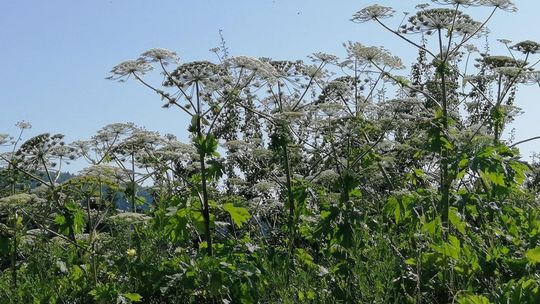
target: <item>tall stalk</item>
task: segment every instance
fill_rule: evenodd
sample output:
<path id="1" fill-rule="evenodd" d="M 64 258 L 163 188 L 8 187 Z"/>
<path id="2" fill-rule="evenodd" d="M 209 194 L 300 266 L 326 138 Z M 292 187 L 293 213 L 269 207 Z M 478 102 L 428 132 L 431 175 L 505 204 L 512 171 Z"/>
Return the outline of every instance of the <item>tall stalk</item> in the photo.
<path id="1" fill-rule="evenodd" d="M 449 153 L 448 149 L 445 145 L 441 145 L 440 158 L 440 162 L 441 170 L 440 168 L 441 198 L 441 219 L 443 227 L 445 231 L 444 235 L 445 235 L 448 230 L 449 198 L 450 186 L 451 181 L 449 179 L 449 166 L 448 159 Z M 438 32 L 440 55 L 440 60 L 439 75 L 441 78 L 441 105 L 442 107 L 443 131 L 444 136 L 448 135 L 449 128 L 448 121 L 449 120 L 448 113 L 448 100 L 446 82 L 446 69 L 448 58 L 448 54 L 445 54 L 445 50 L 442 43 L 442 34 L 440 28 Z"/>
<path id="2" fill-rule="evenodd" d="M 17 213 L 18 212 L 14 211 L 12 222 L 13 237 L 11 261 L 12 283 L 14 289 L 18 288 L 17 287 L 17 271 L 16 267 L 17 253 L 17 249 L 18 245 L 17 240 Z"/>
<path id="3" fill-rule="evenodd" d="M 132 189 L 131 193 L 132 207 L 132 212 L 136 213 L 136 191 L 137 189 L 135 179 L 135 165 L 134 152 L 132 148 L 131 157 L 131 168 L 132 172 L 131 177 L 131 183 Z"/>
<path id="4" fill-rule="evenodd" d="M 205 159 L 206 155 L 206 151 L 203 149 L 199 149 L 199 160 L 201 172 L 201 180 L 202 202 L 202 210 L 204 222 L 204 236 L 207 243 L 207 247 L 206 251 L 209 256 L 212 256 L 213 252 L 212 243 L 212 237 L 210 229 L 210 217 L 209 202 L 207 184 L 207 176 Z M 199 140 L 202 140 L 204 136 L 203 134 L 201 121 L 202 117 L 202 112 L 200 98 L 199 84 L 197 81 L 195 84 L 196 93 L 197 111 L 196 133 Z"/>

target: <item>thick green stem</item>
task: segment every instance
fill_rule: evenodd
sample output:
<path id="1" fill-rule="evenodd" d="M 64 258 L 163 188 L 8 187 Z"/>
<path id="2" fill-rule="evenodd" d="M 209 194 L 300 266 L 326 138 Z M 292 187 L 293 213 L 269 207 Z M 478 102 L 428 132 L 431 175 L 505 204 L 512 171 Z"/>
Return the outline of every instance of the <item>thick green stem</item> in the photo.
<path id="1" fill-rule="evenodd" d="M 11 260 L 12 282 L 14 290 L 16 290 L 17 286 L 17 271 L 16 267 L 17 255 L 17 246 L 18 248 L 17 239 L 17 214 L 15 211 L 12 222 L 13 236 L 13 244 Z"/>
<path id="2" fill-rule="evenodd" d="M 97 267 L 95 257 L 95 244 L 94 240 L 95 232 L 94 226 L 92 221 L 92 217 L 90 209 L 90 199 L 86 197 L 86 204 L 88 220 L 88 230 L 90 234 L 90 238 L 89 238 L 92 249 L 90 253 L 92 266 L 93 277 L 95 285 L 97 285 Z"/>
<path id="3" fill-rule="evenodd" d="M 440 180 L 441 186 L 441 219 L 445 234 L 448 229 L 449 199 L 450 186 L 448 157 L 449 153 L 448 148 L 443 145 L 440 152 L 441 160 Z M 441 86 L 441 97 L 443 120 L 443 131 L 445 137 L 448 133 L 449 129 L 448 119 L 449 121 L 448 112 L 448 100 L 446 82 L 446 70 L 447 58 L 443 57 L 443 49 L 441 32 L 439 29 L 439 44 L 441 56 L 441 65 L 444 65 L 440 68 Z"/>
<path id="4" fill-rule="evenodd" d="M 204 232 L 205 240 L 207 243 L 207 253 L 210 257 L 213 253 L 212 246 L 212 238 L 210 228 L 210 215 L 209 206 L 208 193 L 207 188 L 205 158 L 204 153 L 200 153 L 200 158 L 199 158 L 201 169 L 201 177 L 202 181 L 201 181 L 203 200 L 203 214 L 205 231 Z"/>
<path id="5" fill-rule="evenodd" d="M 132 203 L 132 212 L 136 213 L 136 192 L 135 173 L 135 167 L 134 152 L 132 152 L 131 155 L 131 165 L 132 173 L 131 177 L 132 187 L 131 197 Z"/>
<path id="6" fill-rule="evenodd" d="M 207 254 L 211 257 L 213 253 L 212 242 L 212 237 L 210 229 L 210 217 L 209 202 L 207 184 L 207 176 L 205 160 L 206 152 L 201 150 L 199 153 L 199 160 L 201 172 L 201 182 L 202 200 L 203 208 L 202 210 L 204 222 L 204 234 L 205 240 L 207 244 Z M 201 120 L 201 115 L 202 111 L 201 106 L 199 90 L 199 85 L 200 84 L 196 83 L 197 114 L 197 121 L 196 130 L 198 138 L 201 140 L 203 139 L 203 134 Z"/>
<path id="7" fill-rule="evenodd" d="M 287 198 L 289 210 L 288 218 L 289 238 L 289 256 L 288 267 L 286 276 L 287 286 L 290 282 L 290 269 L 293 264 L 293 257 L 295 246 L 295 237 L 296 239 L 295 230 L 295 206 L 292 186 L 292 182 L 290 164 L 288 144 L 288 138 L 283 140 L 284 165 L 284 169 L 286 178 Z M 282 136 L 286 136 L 286 130 L 284 127 L 282 131 Z"/>

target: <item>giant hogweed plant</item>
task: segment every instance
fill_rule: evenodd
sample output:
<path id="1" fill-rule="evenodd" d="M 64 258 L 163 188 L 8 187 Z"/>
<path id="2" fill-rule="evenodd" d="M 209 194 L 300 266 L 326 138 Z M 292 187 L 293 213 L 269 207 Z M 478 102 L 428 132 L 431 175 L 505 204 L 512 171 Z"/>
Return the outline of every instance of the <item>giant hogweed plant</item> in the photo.
<path id="1" fill-rule="evenodd" d="M 66 145 L 60 135 L 38 135 L 20 146 L 15 138 L 11 153 L 2 154 L 0 215 L 6 224 L 0 226 L 2 271 L 0 287 L 12 302 L 161 302 L 165 301 L 223 303 L 287 302 L 340 303 L 345 302 L 512 303 L 535 302 L 539 299 L 540 287 L 536 274 L 540 263 L 537 164 L 529 165 L 519 159 L 518 145 L 535 137 L 512 143 L 504 138 L 505 127 L 518 115 L 516 92 L 520 85 L 539 83 L 534 59 L 540 45 L 531 41 L 513 43 L 502 39 L 510 56 L 479 52 L 478 38 L 486 36 L 488 22 L 499 10 L 512 11 L 516 8 L 509 0 L 436 0 L 441 6 L 420 5 L 397 26 L 388 25 L 393 9 L 375 4 L 353 14 L 353 22 L 375 22 L 418 50 L 419 57 L 407 78 L 402 61 L 385 49 L 348 41 L 344 59 L 321 53 L 311 55 L 311 62 L 231 57 L 225 45 L 215 50 L 219 63 L 204 61 L 180 63 L 175 52 L 152 48 L 137 59 L 114 66 L 110 79 L 136 81 L 157 94 L 165 108 L 176 108 L 189 117 L 190 144 L 181 143 L 172 135 L 161 136 L 127 123 L 106 126 L 90 139 Z M 69 181 L 59 181 L 62 163 L 79 156 L 91 165 Z M 462 11 L 474 5 L 489 9 L 486 20 L 478 22 Z M 137 193 L 145 186 L 154 198 L 147 215 L 137 207 L 144 203 Z M 133 212 L 117 211 L 115 203 L 119 194 L 127 199 Z M 162 81 L 154 82 L 150 71 L 157 69 Z M 57 266 L 45 271 L 38 266 L 44 263 Z M 11 139 L 0 134 L 0 144 L 6 145 Z M 29 181 L 43 185 L 29 190 Z"/>
<path id="2" fill-rule="evenodd" d="M 420 197 L 427 197 L 418 191 L 409 194 L 390 197 L 387 208 L 398 224 L 404 217 L 417 217 L 425 234 L 443 244 L 431 246 L 426 256 L 430 259 L 437 257 L 447 268 L 449 259 L 457 262 L 464 258 L 467 266 L 461 265 L 438 272 L 442 274 L 443 290 L 449 298 L 455 298 L 461 291 L 457 288 L 456 273 L 470 276 L 479 269 L 478 257 L 471 253 L 471 248 L 477 240 L 466 233 L 462 219 L 470 216 L 471 209 L 476 211 L 492 200 L 503 202 L 511 200 L 509 196 L 521 191 L 527 167 L 518 160 L 518 152 L 500 140 L 505 126 L 516 114 L 514 102 L 517 85 L 535 80 L 537 72 L 533 69 L 538 62 L 530 61 L 540 45 L 529 40 L 509 46 L 510 41 L 502 41 L 510 50 L 521 51 L 523 59 L 513 53 L 509 56 L 496 56 L 483 53 L 477 60 L 478 75 L 471 74 L 467 64 L 475 47 L 470 44 L 474 39 L 486 33 L 486 25 L 497 10 L 515 11 L 515 6 L 509 1 L 433 1 L 442 4 L 451 5 L 447 8 L 432 8 L 427 4 L 417 6 L 418 12 L 412 15 L 395 30 L 384 21 L 395 13 L 391 8 L 377 5 L 366 8 L 356 13 L 352 20 L 356 22 L 373 21 L 419 50 L 421 61 L 415 65 L 413 83 L 388 74 L 401 87 L 409 91 L 410 95 L 423 101 L 423 106 L 434 113 L 426 128 L 428 145 L 416 153 L 429 158 L 433 152 L 438 165 L 438 180 L 425 174 L 434 172 L 429 162 L 411 171 L 412 185 L 423 184 L 422 192 L 430 184 L 436 186 L 439 191 L 428 195 L 427 201 L 437 205 L 432 215 L 411 207 L 421 202 Z M 491 6 L 491 13 L 484 22 L 475 21 L 460 10 L 471 6 Z M 422 266 L 411 272 L 416 282 L 416 301 L 422 301 L 422 290 L 427 285 L 422 278 Z M 422 241 L 412 241 L 410 250 L 417 250 L 417 257 L 425 248 Z M 421 34 L 421 41 L 415 42 L 409 34 Z M 411 258 L 404 263 L 418 266 L 418 262 Z M 471 193 L 477 193 L 472 205 L 470 199 Z M 466 62 L 461 61 L 466 54 Z M 453 233 L 462 234 L 458 238 Z M 435 48 L 429 48 L 431 42 Z M 432 264 L 434 260 L 426 262 Z"/>
<path id="3" fill-rule="evenodd" d="M 165 102 L 163 108 L 175 107 L 181 110 L 191 118 L 191 123 L 188 128 L 198 155 L 197 171 L 190 178 L 200 202 L 204 227 L 203 232 L 207 254 L 212 255 L 213 248 L 212 241 L 212 222 L 210 188 L 209 184 L 218 180 L 223 172 L 223 167 L 217 150 L 218 142 L 214 132 L 221 115 L 225 112 L 231 112 L 230 104 L 236 104 L 247 86 L 256 80 L 265 82 L 275 76 L 273 68 L 268 64 L 257 59 L 243 56 L 230 58 L 219 64 L 215 64 L 207 61 L 193 62 L 178 65 L 174 70 L 169 71 L 166 65 L 177 62 L 176 53 L 161 49 L 152 49 L 142 54 L 139 59 L 121 63 L 113 68 L 111 78 L 121 80 L 131 77 L 157 93 Z M 152 63 L 160 68 L 164 77 L 163 82 L 156 85 L 150 84 L 143 79 L 144 74 L 152 69 Z"/>

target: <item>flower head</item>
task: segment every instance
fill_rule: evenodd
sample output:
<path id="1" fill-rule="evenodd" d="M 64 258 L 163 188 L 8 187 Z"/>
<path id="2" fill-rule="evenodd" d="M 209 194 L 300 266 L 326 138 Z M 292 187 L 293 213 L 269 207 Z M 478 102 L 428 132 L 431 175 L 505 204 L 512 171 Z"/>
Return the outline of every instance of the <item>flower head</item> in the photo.
<path id="1" fill-rule="evenodd" d="M 362 9 L 354 14 L 351 20 L 356 23 L 361 23 L 373 20 L 374 19 L 382 19 L 392 17 L 395 11 L 390 7 L 382 6 L 375 4 Z"/>
<path id="2" fill-rule="evenodd" d="M 127 255 L 131 257 L 136 256 L 137 254 L 136 250 L 132 248 L 130 248 L 126 250 L 126 255 Z"/>
<path id="3" fill-rule="evenodd" d="M 19 193 L 21 194 L 16 194 L 6 197 L 0 198 L 0 210 L 5 208 L 6 209 L 20 208 L 25 206 L 44 202 L 45 201 L 34 194 Z"/>
<path id="4" fill-rule="evenodd" d="M 24 121 L 20 121 L 16 123 L 16 127 L 22 129 L 29 129 L 33 126 L 30 123 L 23 120 Z"/>
<path id="5" fill-rule="evenodd" d="M 225 62 L 226 64 L 230 64 L 232 67 L 239 68 L 243 68 L 252 71 L 261 77 L 265 79 L 271 79 L 276 78 L 277 72 L 272 65 L 267 62 L 264 62 L 256 58 L 247 56 L 237 56 L 229 58 Z"/>
<path id="6" fill-rule="evenodd" d="M 80 176 L 87 176 L 94 177 L 99 180 L 110 181 L 117 183 L 120 183 L 124 181 L 129 180 L 129 176 L 128 172 L 120 168 L 103 164 L 95 165 L 86 168 L 80 171 Z"/>
<path id="7" fill-rule="evenodd" d="M 129 224 L 137 224 L 144 223 L 150 220 L 152 218 L 148 216 L 140 213 L 125 212 L 112 216 L 108 219 L 114 223 Z"/>
<path id="8" fill-rule="evenodd" d="M 345 47 L 346 47 L 350 57 L 356 58 L 358 60 L 362 63 L 366 63 L 367 64 L 372 63 L 380 65 L 394 69 L 403 69 L 404 65 L 399 57 L 393 55 L 383 47 L 365 46 L 358 42 L 354 43 L 349 42 Z"/>
<path id="9" fill-rule="evenodd" d="M 315 53 L 310 57 L 315 61 L 324 62 L 335 62 L 338 58 L 337 56 L 325 53 L 319 52 Z"/>
<path id="10" fill-rule="evenodd" d="M 512 43 L 512 41 L 507 39 L 497 39 L 497 41 L 503 44 L 507 45 L 511 43 Z"/>
<path id="11" fill-rule="evenodd" d="M 401 33 L 424 33 L 429 35 L 439 30 L 445 30 L 450 31 L 451 29 L 455 33 L 463 35 L 471 35 L 478 32 L 482 33 L 481 28 L 482 24 L 474 20 L 468 15 L 460 11 L 457 11 L 453 9 L 439 8 L 433 9 L 426 9 L 419 11 L 408 19 L 408 23 L 401 26 Z"/>
<path id="12" fill-rule="evenodd" d="M 479 5 L 481 1 L 482 0 L 433 0 L 431 1 L 439 4 L 458 5 L 463 6 L 463 7 Z"/>
<path id="13" fill-rule="evenodd" d="M 154 62 L 160 62 L 164 64 L 173 63 L 178 63 L 178 57 L 176 53 L 165 49 L 159 48 L 153 48 L 141 54 L 141 55 L 140 59 L 145 61 Z"/>
<path id="14" fill-rule="evenodd" d="M 516 6 L 512 1 L 508 0 L 480 0 L 479 3 L 480 5 L 487 6 L 495 7 L 503 10 L 511 12 L 515 12 L 517 11 L 517 7 Z"/>
<path id="15" fill-rule="evenodd" d="M 56 156 L 51 152 L 59 152 L 57 147 L 65 145 L 63 141 L 64 136 L 60 134 L 51 135 L 48 133 L 44 133 L 31 138 L 21 145 L 21 146 L 15 155 L 24 166 L 32 166 L 36 169 L 42 166 L 44 160 L 48 163 L 52 156 Z M 54 166 L 51 162 L 49 165 Z"/>
<path id="16" fill-rule="evenodd" d="M 4 134 L 0 133 L 0 145 L 4 144 L 10 140 L 9 134 Z"/>
<path id="17" fill-rule="evenodd" d="M 180 65 L 177 69 L 172 72 L 170 77 L 164 82 L 164 86 L 190 86 L 198 82 L 204 85 L 210 85 L 220 83 L 228 76 L 226 71 L 222 66 L 206 61 L 195 61 Z"/>
<path id="18" fill-rule="evenodd" d="M 539 52 L 540 50 L 540 44 L 534 41 L 528 40 L 517 43 L 509 48 L 523 53 L 524 54 L 535 54 Z"/>
<path id="19" fill-rule="evenodd" d="M 268 60 L 268 63 L 272 65 L 277 72 L 279 77 L 300 77 L 306 74 L 307 67 L 302 60 L 292 61 L 276 61 Z"/>
<path id="20" fill-rule="evenodd" d="M 125 61 L 113 67 L 110 72 L 112 75 L 106 79 L 117 80 L 123 80 L 121 79 L 134 74 L 144 74 L 154 68 L 146 61 L 141 59 L 131 60 Z"/>
<path id="21" fill-rule="evenodd" d="M 525 83 L 528 84 L 536 84 L 540 85 L 540 71 L 530 71 L 526 73 L 525 74 Z"/>

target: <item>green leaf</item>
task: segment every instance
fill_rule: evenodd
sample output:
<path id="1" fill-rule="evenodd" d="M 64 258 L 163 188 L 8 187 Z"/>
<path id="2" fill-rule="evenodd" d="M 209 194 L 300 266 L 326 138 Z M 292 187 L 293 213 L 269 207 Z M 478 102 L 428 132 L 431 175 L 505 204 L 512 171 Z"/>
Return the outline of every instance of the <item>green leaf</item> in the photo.
<path id="1" fill-rule="evenodd" d="M 480 295 L 468 294 L 469 295 L 465 295 L 458 298 L 457 303 L 462 304 L 488 304 L 490 303 L 489 299 L 485 297 Z"/>
<path id="2" fill-rule="evenodd" d="M 123 293 L 121 295 L 132 302 L 141 302 L 142 298 L 142 296 L 136 293 Z"/>
<path id="3" fill-rule="evenodd" d="M 313 258 L 308 252 L 303 249 L 302 249 L 299 248 L 295 250 L 295 256 L 298 262 L 308 267 L 315 267 L 316 265 Z"/>
<path id="4" fill-rule="evenodd" d="M 199 154 L 206 155 L 212 155 L 217 154 L 218 142 L 218 141 L 213 134 L 209 134 L 206 136 L 200 136 L 196 138 L 194 143 L 199 153 Z"/>
<path id="5" fill-rule="evenodd" d="M 387 215 L 391 217 L 392 216 L 393 216 L 396 223 L 398 225 L 401 219 L 401 210 L 400 205 L 397 198 L 393 196 L 391 196 L 385 205 L 384 209 Z"/>
<path id="6" fill-rule="evenodd" d="M 525 256 L 529 262 L 534 264 L 536 263 L 540 263 L 540 247 L 536 247 L 536 248 L 528 250 L 525 252 Z"/>
<path id="7" fill-rule="evenodd" d="M 435 219 L 422 225 L 421 231 L 428 234 L 433 237 L 442 235 L 441 222 L 441 221 L 440 217 L 436 217 Z"/>
<path id="8" fill-rule="evenodd" d="M 453 207 L 450 207 L 449 214 L 449 220 L 452 225 L 462 234 L 465 234 L 465 224 L 462 220 L 458 212 L 457 208 Z"/>
<path id="9" fill-rule="evenodd" d="M 236 207 L 231 203 L 227 203 L 223 205 L 223 209 L 228 212 L 231 217 L 231 218 L 236 225 L 240 228 L 244 225 L 243 224 L 247 223 L 250 217 L 250 215 L 247 209 L 240 207 Z"/>

